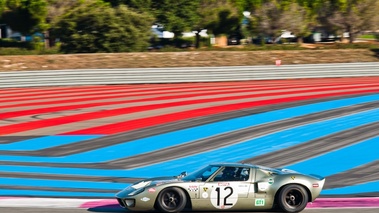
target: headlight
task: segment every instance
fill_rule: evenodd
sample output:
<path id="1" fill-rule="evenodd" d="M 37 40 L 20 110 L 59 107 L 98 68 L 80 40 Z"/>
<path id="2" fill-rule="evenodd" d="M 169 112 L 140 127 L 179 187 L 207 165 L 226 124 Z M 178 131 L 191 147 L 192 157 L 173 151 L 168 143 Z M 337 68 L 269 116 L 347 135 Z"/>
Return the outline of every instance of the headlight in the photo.
<path id="1" fill-rule="evenodd" d="M 128 194 L 129 196 L 133 196 L 143 192 L 145 189 L 146 188 L 140 188 Z"/>

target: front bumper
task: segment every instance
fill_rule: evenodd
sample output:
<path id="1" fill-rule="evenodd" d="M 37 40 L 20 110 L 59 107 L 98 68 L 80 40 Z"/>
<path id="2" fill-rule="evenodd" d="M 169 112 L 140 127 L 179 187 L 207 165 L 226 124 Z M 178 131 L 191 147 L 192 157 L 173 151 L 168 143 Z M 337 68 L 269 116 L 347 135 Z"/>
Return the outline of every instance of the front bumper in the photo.
<path id="1" fill-rule="evenodd" d="M 117 200 L 120 206 L 124 208 L 131 208 L 135 207 L 135 199 L 131 199 L 127 198 L 128 199 L 117 198 Z"/>

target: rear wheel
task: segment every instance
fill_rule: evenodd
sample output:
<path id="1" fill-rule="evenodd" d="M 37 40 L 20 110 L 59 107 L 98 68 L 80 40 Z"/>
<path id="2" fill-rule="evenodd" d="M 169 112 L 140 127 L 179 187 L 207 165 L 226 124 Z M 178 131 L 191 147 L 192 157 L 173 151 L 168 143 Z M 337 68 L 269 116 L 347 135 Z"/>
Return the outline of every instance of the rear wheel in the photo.
<path id="1" fill-rule="evenodd" d="M 158 194 L 157 202 L 156 204 L 158 209 L 163 212 L 178 212 L 182 211 L 185 207 L 187 202 L 187 198 L 185 193 L 180 188 L 174 187 L 170 187 L 172 188 L 167 188 L 161 191 L 159 195 Z"/>
<path id="2" fill-rule="evenodd" d="M 298 185 L 288 185 L 284 187 L 283 187 L 278 196 L 278 203 L 282 210 L 286 211 L 287 212 L 299 212 L 303 210 L 306 206 L 308 202 L 308 194 L 306 190 L 302 186 Z"/>

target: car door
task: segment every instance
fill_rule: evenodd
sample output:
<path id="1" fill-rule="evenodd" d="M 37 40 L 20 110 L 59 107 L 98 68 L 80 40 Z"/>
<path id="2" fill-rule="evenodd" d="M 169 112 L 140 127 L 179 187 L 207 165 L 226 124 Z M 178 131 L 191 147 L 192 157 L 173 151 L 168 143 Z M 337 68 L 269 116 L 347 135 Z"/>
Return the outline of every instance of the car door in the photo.
<path id="1" fill-rule="evenodd" d="M 237 204 L 238 200 L 242 199 L 247 198 L 249 193 L 250 185 L 247 181 L 249 180 L 249 174 L 250 168 L 238 167 L 226 167 L 220 170 L 210 179 L 201 186 L 200 187 L 200 199 L 204 201 L 201 202 L 212 208 L 221 210 L 224 209 L 226 210 L 231 208 Z M 228 169 L 233 169 L 234 175 L 227 176 L 226 174 Z"/>

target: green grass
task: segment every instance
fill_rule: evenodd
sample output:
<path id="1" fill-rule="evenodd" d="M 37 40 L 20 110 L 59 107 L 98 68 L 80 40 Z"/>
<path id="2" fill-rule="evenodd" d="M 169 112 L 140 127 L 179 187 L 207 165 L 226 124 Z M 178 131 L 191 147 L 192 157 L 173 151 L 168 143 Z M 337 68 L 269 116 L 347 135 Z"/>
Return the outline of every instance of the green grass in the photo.
<path id="1" fill-rule="evenodd" d="M 359 39 L 374 40 L 379 41 L 379 33 L 372 33 L 370 34 L 365 34 L 358 36 Z"/>
<path id="2" fill-rule="evenodd" d="M 9 47 L 5 48 L 3 47 L 1 48 L 0 49 L 0 55 L 39 55 L 54 54 L 58 54 L 60 53 L 58 49 L 59 48 L 43 49 L 37 50 L 22 48 L 13 47 Z"/>

